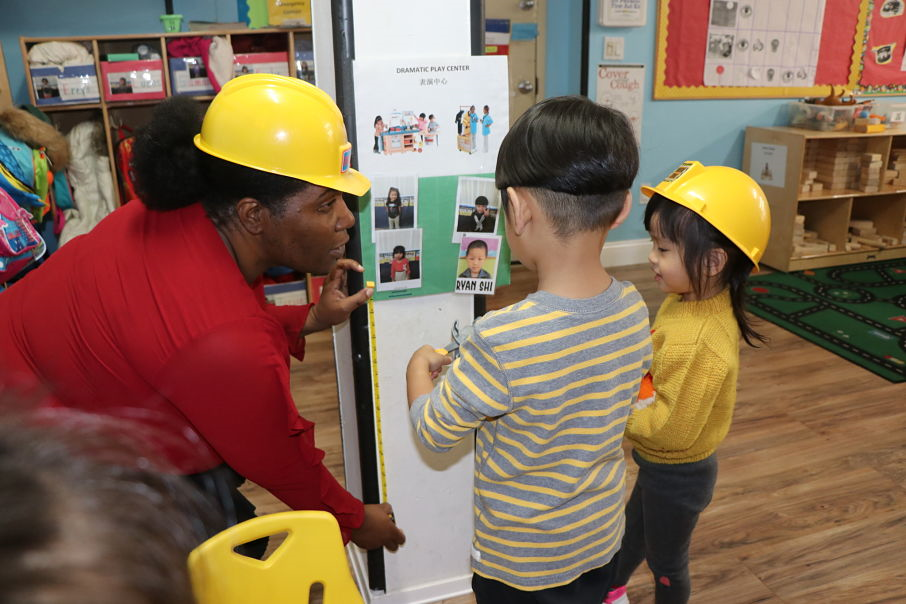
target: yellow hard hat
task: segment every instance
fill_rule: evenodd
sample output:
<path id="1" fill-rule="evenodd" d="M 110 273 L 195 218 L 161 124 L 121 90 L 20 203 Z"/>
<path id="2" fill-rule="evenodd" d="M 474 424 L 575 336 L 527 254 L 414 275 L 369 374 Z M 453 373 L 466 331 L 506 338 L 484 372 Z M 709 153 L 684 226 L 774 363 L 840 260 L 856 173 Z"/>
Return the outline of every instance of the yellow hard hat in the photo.
<path id="1" fill-rule="evenodd" d="M 649 197 L 656 193 L 695 212 L 718 230 L 750 258 L 757 268 L 768 242 L 771 222 L 769 205 L 762 189 L 750 176 L 739 170 L 723 166 L 705 166 L 696 161 L 685 161 L 656 187 L 641 187 L 642 193 Z"/>
<path id="2" fill-rule="evenodd" d="M 268 74 L 249 74 L 230 80 L 214 98 L 205 115 L 200 134 L 195 136 L 194 143 L 201 151 L 227 161 L 263 171 L 286 176 L 358 196 L 369 191 L 370 182 L 364 175 L 350 167 L 351 148 L 341 113 L 329 95 L 309 83 L 290 77 Z"/>

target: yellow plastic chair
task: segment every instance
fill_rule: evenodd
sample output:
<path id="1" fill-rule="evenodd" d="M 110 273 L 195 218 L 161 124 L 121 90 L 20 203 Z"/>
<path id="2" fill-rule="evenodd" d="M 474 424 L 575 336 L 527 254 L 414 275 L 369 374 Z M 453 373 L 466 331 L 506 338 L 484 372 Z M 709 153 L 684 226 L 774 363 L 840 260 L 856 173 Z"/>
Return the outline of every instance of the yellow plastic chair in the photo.
<path id="1" fill-rule="evenodd" d="M 331 514 L 321 511 L 292 511 L 261 516 L 226 529 L 201 544 L 190 553 L 188 564 L 195 596 L 198 604 L 285 604 L 308 604 L 311 585 L 318 583 L 323 584 L 323 604 L 362 604 L 363 600 L 350 571 L 337 521 Z M 265 560 L 250 558 L 234 552 L 235 547 L 253 540 L 287 532 L 286 540 Z"/>

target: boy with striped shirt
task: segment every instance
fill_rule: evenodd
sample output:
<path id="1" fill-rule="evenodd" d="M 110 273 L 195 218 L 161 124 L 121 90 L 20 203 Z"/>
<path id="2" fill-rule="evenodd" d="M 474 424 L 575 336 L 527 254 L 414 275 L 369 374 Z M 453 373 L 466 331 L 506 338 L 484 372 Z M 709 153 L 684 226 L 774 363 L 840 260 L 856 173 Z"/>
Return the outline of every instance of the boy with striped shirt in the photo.
<path id="1" fill-rule="evenodd" d="M 538 274 L 538 290 L 520 302 L 482 317 L 474 325 L 474 334 L 461 345 L 459 357 L 435 386 L 433 379 L 450 360 L 427 345 L 414 352 L 406 371 L 411 422 L 424 445 L 435 451 L 447 450 L 475 429 L 474 533 L 472 549 L 473 589 L 478 603 L 529 602 L 600 603 L 606 595 L 623 532 L 624 455 L 621 446 L 627 416 L 651 359 L 648 313 L 642 298 L 630 283 L 614 280 L 598 260 L 608 231 L 624 221 L 630 210 L 629 190 L 638 169 L 638 152 L 631 127 L 624 114 L 575 96 L 544 100 L 523 114 L 505 137 L 498 156 L 496 179 L 506 220 L 506 237 L 514 256 Z"/>

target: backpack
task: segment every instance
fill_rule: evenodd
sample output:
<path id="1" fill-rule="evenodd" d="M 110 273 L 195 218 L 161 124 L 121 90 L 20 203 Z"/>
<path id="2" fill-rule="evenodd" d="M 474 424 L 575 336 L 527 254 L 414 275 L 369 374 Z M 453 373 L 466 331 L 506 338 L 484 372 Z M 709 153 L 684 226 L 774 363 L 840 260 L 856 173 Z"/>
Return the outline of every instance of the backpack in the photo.
<path id="1" fill-rule="evenodd" d="M 117 128 L 117 141 L 115 149 L 115 154 L 116 166 L 120 188 L 120 202 L 125 203 L 138 197 L 135 186 L 135 175 L 133 163 L 135 137 L 130 128 L 124 127 Z"/>
<path id="2" fill-rule="evenodd" d="M 5 283 L 19 273 L 34 261 L 42 257 L 46 249 L 45 243 L 34 227 L 31 222 L 31 214 L 16 203 L 13 199 L 4 189 L 0 188 L 0 283 Z"/>

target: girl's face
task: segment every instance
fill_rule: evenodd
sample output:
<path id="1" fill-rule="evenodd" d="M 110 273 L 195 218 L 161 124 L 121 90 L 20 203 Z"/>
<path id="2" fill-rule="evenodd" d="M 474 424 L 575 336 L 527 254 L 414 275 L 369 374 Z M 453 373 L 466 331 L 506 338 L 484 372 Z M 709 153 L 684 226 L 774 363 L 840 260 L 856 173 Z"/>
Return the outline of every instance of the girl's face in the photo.
<path id="1" fill-rule="evenodd" d="M 657 215 L 652 219 L 650 233 L 652 241 L 652 249 L 648 256 L 649 263 L 659 287 L 663 292 L 679 294 L 684 301 L 696 300 L 692 285 L 683 263 L 682 250 L 676 243 L 665 238 L 661 234 L 657 225 Z"/>
<path id="2" fill-rule="evenodd" d="M 399 194 L 395 189 L 391 189 L 388 195 L 389 200 L 393 201 L 397 201 L 399 198 Z"/>
<path id="3" fill-rule="evenodd" d="M 397 260 L 401 260 L 404 256 L 404 253 L 402 252 L 396 252 L 395 251 L 394 256 Z"/>

